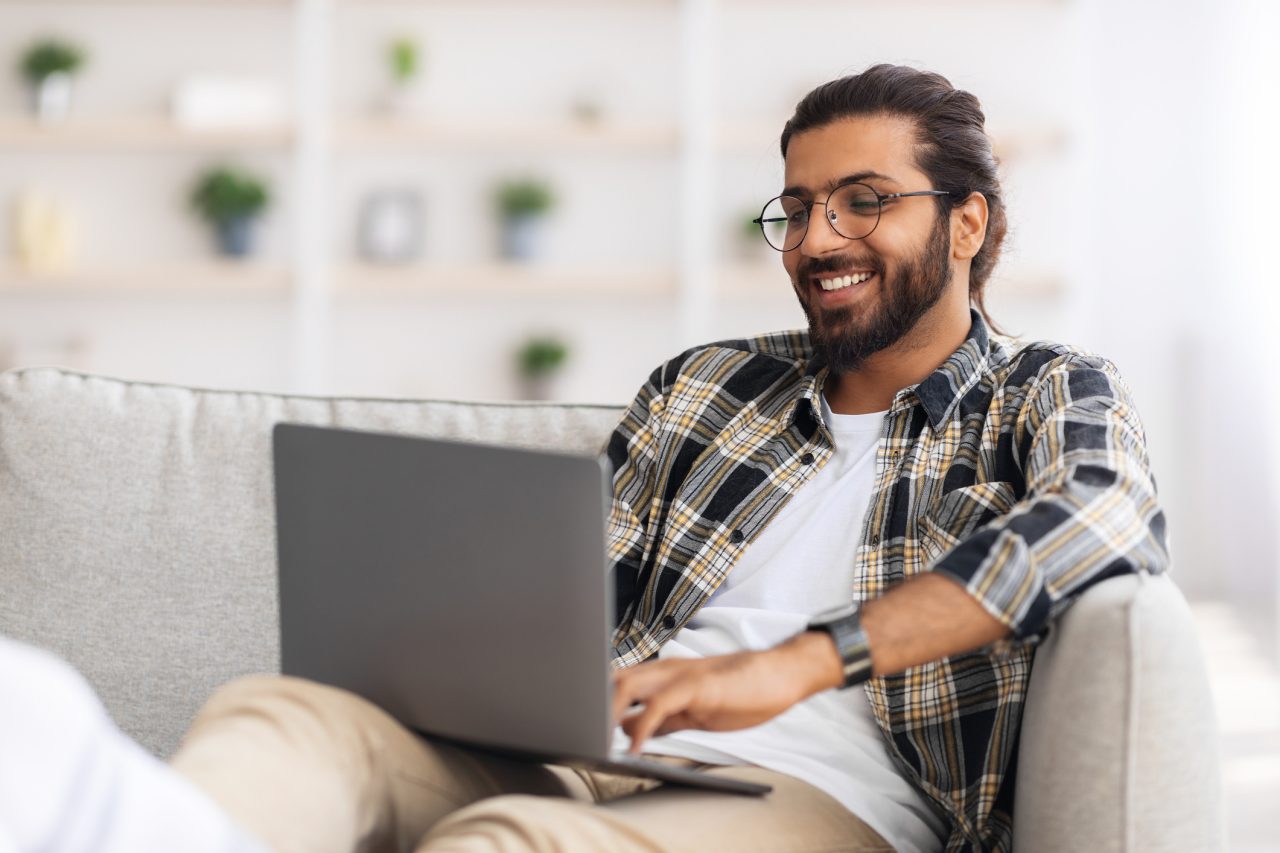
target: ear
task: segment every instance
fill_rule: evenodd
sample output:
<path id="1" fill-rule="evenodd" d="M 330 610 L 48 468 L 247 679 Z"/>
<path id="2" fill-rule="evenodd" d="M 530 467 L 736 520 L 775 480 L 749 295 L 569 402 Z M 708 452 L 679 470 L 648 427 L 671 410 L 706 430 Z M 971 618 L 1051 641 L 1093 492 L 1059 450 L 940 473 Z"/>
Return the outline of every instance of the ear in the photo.
<path id="1" fill-rule="evenodd" d="M 986 197 L 978 192 L 971 192 L 961 205 L 953 209 L 951 215 L 951 245 L 953 257 L 958 260 L 971 260 L 978 252 L 984 243 L 988 216 L 988 207 Z"/>

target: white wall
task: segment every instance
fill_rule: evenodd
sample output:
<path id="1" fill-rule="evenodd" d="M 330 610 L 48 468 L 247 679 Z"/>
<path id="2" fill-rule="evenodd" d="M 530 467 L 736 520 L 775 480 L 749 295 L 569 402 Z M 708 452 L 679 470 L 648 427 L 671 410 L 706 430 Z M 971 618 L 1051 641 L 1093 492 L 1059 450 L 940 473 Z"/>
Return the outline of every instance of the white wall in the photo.
<path id="1" fill-rule="evenodd" d="M 517 394 L 510 351 L 525 334 L 550 330 L 568 338 L 574 353 L 557 390 L 562 398 L 616 402 L 627 399 L 657 361 L 692 343 L 690 329 L 708 337 L 744 335 L 803 323 L 775 256 L 743 264 L 733 241 L 738 217 L 779 188 L 778 133 L 795 100 L 812 85 L 878 61 L 907 62 L 941 71 L 981 97 L 997 138 L 1013 141 L 1005 161 L 1012 234 L 990 298 L 997 318 L 1019 334 L 1081 343 L 1116 359 L 1131 383 L 1148 427 L 1152 457 L 1169 512 L 1181 583 L 1196 596 L 1226 593 L 1253 604 L 1259 623 L 1273 628 L 1277 604 L 1276 402 L 1263 373 L 1277 305 L 1269 248 L 1274 230 L 1274 113 L 1258 109 L 1275 92 L 1275 6 L 1262 0 L 1073 0 L 1069 2 L 706 2 L 716 15 L 699 61 L 710 62 L 717 143 L 712 156 L 710 218 L 717 282 L 706 304 L 662 289 L 616 292 L 610 271 L 673 276 L 680 257 L 681 164 L 676 138 L 690 57 L 680 53 L 683 0 L 612 2 L 317 2 L 332 9 L 328 103 L 339 139 L 348 122 L 374 119 L 386 89 L 380 55 L 388 37 L 414 33 L 426 42 L 426 77 L 411 101 L 416 120 L 448 127 L 485 120 L 509 123 L 482 144 L 336 145 L 319 193 L 331 231 L 312 248 L 341 277 L 353 264 L 358 203 L 371 188 L 417 187 L 428 201 L 424 278 L 447 264 L 457 271 L 434 290 L 357 271 L 357 286 L 333 297 L 318 390 L 356 394 L 492 398 Z M 219 286 L 196 290 L 0 290 L 0 350 L 20 362 L 55 359 L 110 373 L 180 382 L 289 389 L 299 382 L 290 365 L 298 314 L 286 291 Z M 78 87 L 77 113 L 83 117 L 162 116 L 173 82 L 185 73 L 214 70 L 264 76 L 288 90 L 297 50 L 293 3 L 29 2 L 0 3 L 0 58 L 11 57 L 36 34 L 56 31 L 87 43 L 92 57 Z M 50 153 L 0 148 L 0 254 L 9 251 L 10 201 L 21 187 L 38 186 L 71 203 L 81 222 L 81 268 L 190 277 L 208 255 L 208 236 L 185 208 L 191 177 L 220 150 L 100 151 Z M 491 287 L 466 272 L 492 259 L 496 237 L 489 192 L 498 176 L 531 172 L 553 178 L 562 200 L 548 237 L 546 265 L 551 270 L 600 270 L 601 286 L 583 291 Z M 288 271 L 297 216 L 292 149 L 271 145 L 230 155 L 271 177 L 279 200 L 264 225 L 259 264 Z M 670 144 L 539 145 L 519 128 L 562 120 L 582 95 L 600 101 L 606 121 L 672 135 Z M 25 111 L 24 93 L 15 76 L 0 75 L 0 123 Z M 1207 210 L 1189 218 L 1188 193 L 1204 198 Z"/>

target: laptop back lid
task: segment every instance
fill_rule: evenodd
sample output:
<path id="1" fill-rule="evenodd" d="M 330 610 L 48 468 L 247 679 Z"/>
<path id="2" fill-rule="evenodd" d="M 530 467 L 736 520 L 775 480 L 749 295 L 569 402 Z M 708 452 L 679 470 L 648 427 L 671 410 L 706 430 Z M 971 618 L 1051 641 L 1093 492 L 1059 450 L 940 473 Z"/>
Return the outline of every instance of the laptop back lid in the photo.
<path id="1" fill-rule="evenodd" d="M 555 453 L 283 423 L 274 430 L 282 672 L 348 689 L 373 701 L 412 729 L 473 744 L 552 757 L 600 757 L 607 754 L 611 730 L 609 646 L 612 622 L 604 540 L 608 478 L 603 460 Z"/>

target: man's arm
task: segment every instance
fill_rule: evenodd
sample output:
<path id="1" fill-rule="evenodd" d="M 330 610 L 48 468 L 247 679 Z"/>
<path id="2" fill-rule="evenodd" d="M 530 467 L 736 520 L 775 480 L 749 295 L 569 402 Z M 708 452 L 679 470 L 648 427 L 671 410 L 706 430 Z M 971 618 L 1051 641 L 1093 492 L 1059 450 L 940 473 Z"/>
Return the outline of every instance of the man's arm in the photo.
<path id="1" fill-rule="evenodd" d="M 807 631 L 769 650 L 708 658 L 655 661 L 615 673 L 614 714 L 632 740 L 631 751 L 638 754 L 648 737 L 688 728 L 727 730 L 757 725 L 816 693 L 843 685 L 842 661 L 828 632 Z M 907 668 L 976 649 L 1011 635 L 1009 630 L 955 581 L 940 575 L 922 573 L 863 606 L 861 620 L 872 651 L 873 676 L 892 674 Z M 644 704 L 644 709 L 629 718 L 624 715 L 633 703 Z"/>
<path id="2" fill-rule="evenodd" d="M 874 675 L 883 675 L 976 649 L 1009 636 L 1022 638 L 1036 634 L 1091 583 L 1124 571 L 1161 570 L 1167 562 L 1163 524 L 1148 466 L 1141 426 L 1114 368 L 1101 360 L 1066 357 L 1051 365 L 1029 393 L 1015 435 L 1027 484 L 1027 495 L 1007 514 L 992 521 L 943 555 L 932 567 L 862 607 L 862 625 L 868 636 Z M 616 674 L 615 715 L 620 720 L 633 703 L 645 707 L 623 722 L 637 752 L 646 737 L 690 727 L 718 730 L 757 725 L 816 692 L 842 684 L 841 662 L 827 633 L 806 632 L 773 649 L 699 660 L 656 661 Z M 729 680 L 750 678 L 750 683 L 732 684 Z"/>

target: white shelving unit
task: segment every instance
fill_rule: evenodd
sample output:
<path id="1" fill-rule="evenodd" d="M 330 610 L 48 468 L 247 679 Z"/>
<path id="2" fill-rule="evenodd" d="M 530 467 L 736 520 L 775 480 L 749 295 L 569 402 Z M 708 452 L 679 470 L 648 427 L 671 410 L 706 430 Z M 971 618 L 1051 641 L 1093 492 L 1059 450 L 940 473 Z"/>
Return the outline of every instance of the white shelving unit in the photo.
<path id="1" fill-rule="evenodd" d="M 202 14 L 234 14 L 236 9 L 280 10 L 288 19 L 292 119 L 272 127 L 196 131 L 152 113 L 80 119 L 49 127 L 24 116 L 0 117 L 0 151 L 6 157 L 55 156 L 240 156 L 273 158 L 287 179 L 281 196 L 287 207 L 285 248 L 273 262 L 225 263 L 202 260 L 99 265 L 83 271 L 35 275 L 0 266 L 0 298 L 49 293 L 140 294 L 158 301 L 211 292 L 260 293 L 288 300 L 288 388 L 321 394 L 332 389 L 335 328 L 345 307 L 369 299 L 383 304 L 400 298 L 465 297 L 568 298 L 600 306 L 615 298 L 644 299 L 667 306 L 682 346 L 718 333 L 710 320 L 728 304 L 790 297 L 778 266 L 769 259 L 737 261 L 717 205 L 723 171 L 744 160 L 770 155 L 779 130 L 776 122 L 734 119 L 725 109 L 718 91 L 726 20 L 744 10 L 754 15 L 763 4 L 722 0 L 615 0 L 606 4 L 557 0 L 572 9 L 625 8 L 668 17 L 675 42 L 665 62 L 677 65 L 679 83 L 669 120 L 633 118 L 618 109 L 591 123 L 564 117 L 462 117 L 430 112 L 416 116 L 359 115 L 338 103 L 340 23 L 344 16 L 400 10 L 420 15 L 423 7 L 460 12 L 467 4 L 394 0 L 148 0 L 159 10 L 200 9 Z M 334 177 L 349 163 L 427 155 L 436 162 L 456 157 L 510 160 L 514 151 L 526 158 L 561 158 L 575 168 L 579 159 L 617 163 L 620 171 L 636 159 L 670 165 L 679 237 L 673 249 L 648 262 L 561 258 L 544 264 L 521 265 L 476 258 L 431 258 L 399 268 L 352 261 L 332 245 L 348 209 L 335 209 Z M 1063 149 L 1071 142 L 1065 130 L 1049 124 L 1000 130 L 995 139 L 1004 159 Z M 1062 298 L 1062 282 L 1047 274 L 1019 269 L 1005 278 L 1018 280 L 1018 299 L 1050 301 Z M 82 6 L 111 11 L 139 6 L 117 0 L 76 1 Z"/>
<path id="2" fill-rule="evenodd" d="M 144 154 L 170 150 L 197 151 L 222 150 L 285 150 L 292 144 L 294 133 L 288 125 L 266 128 L 198 130 L 182 127 L 167 119 L 148 116 L 140 116 L 106 120 L 75 119 L 62 124 L 44 124 L 30 118 L 0 118 L 0 149 L 9 152 L 93 152 L 112 151 Z"/>
<path id="3" fill-rule="evenodd" d="M 194 293 L 240 292 L 285 295 L 291 291 L 290 273 L 286 268 L 258 262 L 202 261 L 194 262 L 107 267 L 98 267 L 90 271 L 52 271 L 32 272 L 10 267 L 0 267 L 0 291 L 12 293 L 73 292 L 149 292 L 166 297 Z"/>

